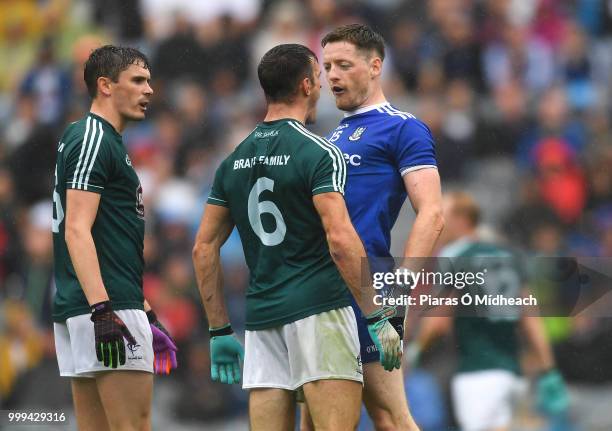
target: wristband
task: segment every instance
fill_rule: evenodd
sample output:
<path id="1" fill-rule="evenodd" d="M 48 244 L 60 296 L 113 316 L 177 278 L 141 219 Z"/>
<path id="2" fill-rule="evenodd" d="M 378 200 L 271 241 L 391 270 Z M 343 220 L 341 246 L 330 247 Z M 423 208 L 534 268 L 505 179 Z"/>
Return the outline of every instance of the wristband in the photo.
<path id="1" fill-rule="evenodd" d="M 232 328 L 230 323 L 218 328 L 209 328 L 209 331 L 210 337 L 214 337 L 221 336 L 230 335 L 234 333 L 234 332 Z"/>
<path id="2" fill-rule="evenodd" d="M 112 311 L 112 308 L 110 300 L 99 302 L 98 303 L 91 305 L 92 318 L 93 317 L 104 312 L 108 312 Z"/>

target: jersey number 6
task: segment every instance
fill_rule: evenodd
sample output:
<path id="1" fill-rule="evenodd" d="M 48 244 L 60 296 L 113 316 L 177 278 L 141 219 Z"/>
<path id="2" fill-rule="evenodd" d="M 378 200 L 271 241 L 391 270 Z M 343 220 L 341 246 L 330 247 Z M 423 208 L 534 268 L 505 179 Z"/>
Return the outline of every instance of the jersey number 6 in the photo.
<path id="1" fill-rule="evenodd" d="M 259 202 L 259 195 L 266 190 L 273 191 L 274 183 L 272 179 L 265 177 L 261 177 L 254 184 L 249 194 L 248 201 L 248 217 L 252 228 L 255 233 L 260 239 L 265 246 L 274 246 L 280 244 L 284 239 L 286 232 L 286 225 L 279 209 L 272 201 L 263 201 Z M 264 213 L 270 214 L 275 218 L 276 227 L 273 232 L 265 232 L 261 218 Z"/>

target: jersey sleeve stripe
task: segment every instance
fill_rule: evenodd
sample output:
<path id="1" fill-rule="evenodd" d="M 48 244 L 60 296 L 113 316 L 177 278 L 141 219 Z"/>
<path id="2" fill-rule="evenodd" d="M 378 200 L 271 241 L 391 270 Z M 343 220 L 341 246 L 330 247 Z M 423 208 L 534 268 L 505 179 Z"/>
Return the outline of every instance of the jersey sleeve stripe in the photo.
<path id="1" fill-rule="evenodd" d="M 338 161 L 339 167 L 337 178 L 338 187 L 340 192 L 344 194 L 344 188 L 346 180 L 346 167 L 344 162 L 342 153 L 338 147 L 332 144 L 323 138 L 318 136 L 307 129 L 300 124 L 299 123 L 295 123 L 296 126 L 309 136 L 313 138 L 319 142 L 321 146 L 325 148 L 329 148 L 335 154 Z"/>
<path id="2" fill-rule="evenodd" d="M 300 133 L 314 142 L 322 148 L 327 151 L 332 160 L 334 171 L 332 175 L 332 180 L 334 191 L 340 191 L 337 181 L 338 181 L 338 174 L 337 155 L 334 154 L 332 150 L 323 146 L 319 141 L 312 136 L 306 133 L 299 128 L 296 123 L 290 121 L 288 124 Z"/>
<path id="3" fill-rule="evenodd" d="M 410 172 L 416 171 L 424 169 L 431 169 L 429 168 L 437 169 L 437 165 L 419 165 L 417 166 L 413 166 L 404 168 L 399 171 L 402 176 Z"/>
<path id="4" fill-rule="evenodd" d="M 333 186 L 330 184 L 325 184 L 327 185 L 320 186 L 313 189 L 312 188 L 312 192 L 313 192 L 319 189 L 331 187 Z"/>
<path id="5" fill-rule="evenodd" d="M 338 183 L 339 191 L 344 194 L 344 189 L 346 174 L 346 167 L 343 161 L 343 157 L 342 153 L 338 147 L 332 144 L 323 138 L 311 132 L 300 124 L 296 123 L 297 126 L 306 133 L 320 142 L 323 146 L 331 149 L 335 153 L 338 160 L 339 165 L 338 178 Z"/>
<path id="6" fill-rule="evenodd" d="M 86 128 L 81 147 L 81 149 L 78 161 L 74 173 L 72 183 L 72 187 L 74 188 L 77 183 L 78 174 L 82 163 L 82 159 L 85 151 L 85 148 L 89 133 L 91 117 L 87 117 L 86 124 Z"/>
<path id="7" fill-rule="evenodd" d="M 104 188 L 103 186 L 99 186 L 91 184 L 89 184 L 88 187 L 93 188 L 95 188 L 103 190 Z M 68 181 L 67 184 L 69 187 L 72 183 L 72 181 Z"/>
<path id="8" fill-rule="evenodd" d="M 390 105 L 387 105 L 387 109 L 391 112 L 393 112 L 405 115 L 406 116 L 409 118 L 416 119 L 416 117 L 412 114 L 407 112 L 401 111 L 397 109 Z"/>
<path id="9" fill-rule="evenodd" d="M 94 144 L 95 138 L 97 134 L 97 120 L 92 119 L 92 132 L 89 138 L 89 141 L 87 146 L 87 150 L 85 156 L 84 162 L 81 167 L 79 175 L 77 188 L 83 189 L 83 184 L 84 176 L 86 172 Z"/>
<path id="10" fill-rule="evenodd" d="M 209 195 L 208 199 L 212 199 L 213 200 L 227 203 L 227 201 L 222 199 L 217 198 L 210 196 Z"/>
<path id="11" fill-rule="evenodd" d="M 104 133 L 100 122 L 96 121 L 98 125 L 99 133 L 96 145 L 93 156 L 88 168 L 87 173 L 84 184 L 84 190 L 87 190 L 89 178 L 96 159 L 102 138 Z"/>
<path id="12" fill-rule="evenodd" d="M 382 106 L 382 109 L 387 113 L 390 115 L 394 116 L 398 116 L 405 120 L 409 118 L 408 117 L 402 113 L 398 112 L 395 112 L 391 111 L 388 105 L 384 106 Z"/>

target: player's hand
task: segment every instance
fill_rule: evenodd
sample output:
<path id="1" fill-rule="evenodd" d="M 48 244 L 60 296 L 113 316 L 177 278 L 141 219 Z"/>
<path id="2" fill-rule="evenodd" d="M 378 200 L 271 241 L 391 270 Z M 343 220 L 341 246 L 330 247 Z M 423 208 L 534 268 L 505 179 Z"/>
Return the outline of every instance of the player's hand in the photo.
<path id="1" fill-rule="evenodd" d="M 552 369 L 540 375 L 536 382 L 536 403 L 538 410 L 547 415 L 553 416 L 558 415 L 566 411 L 569 406 L 569 396 L 563 378 L 556 369 Z"/>
<path id="2" fill-rule="evenodd" d="M 210 330 L 211 335 L 210 344 L 211 366 L 211 377 L 213 381 L 220 381 L 221 383 L 230 384 L 239 383 L 241 379 L 241 371 L 240 362 L 244 360 L 244 351 L 242 346 L 233 334 L 230 325 L 224 327 Z M 224 334 L 222 335 L 214 335 L 216 334 Z"/>
<path id="3" fill-rule="evenodd" d="M 117 368 L 118 365 L 124 365 L 126 361 L 125 346 L 123 339 L 127 340 L 129 345 L 136 345 L 136 341 L 124 323 L 112 310 L 110 301 L 105 301 L 92 305 L 92 311 L 91 320 L 94 324 L 95 344 L 96 354 L 98 361 L 102 361 L 105 367 Z"/>
<path id="4" fill-rule="evenodd" d="M 153 310 L 149 310 L 146 314 L 149 321 L 153 337 L 154 365 L 154 372 L 157 374 L 170 374 L 171 369 L 176 369 L 178 365 L 176 355 L 178 350 L 174 341 L 164 326 L 157 319 L 157 317 Z"/>
<path id="5" fill-rule="evenodd" d="M 396 313 L 396 307 L 385 307 L 377 311 L 366 316 L 367 327 L 370 335 L 379 352 L 381 365 L 382 363 L 384 370 L 391 371 L 395 368 L 399 369 L 401 365 L 402 354 L 401 339 L 397 332 L 389 321 Z"/>

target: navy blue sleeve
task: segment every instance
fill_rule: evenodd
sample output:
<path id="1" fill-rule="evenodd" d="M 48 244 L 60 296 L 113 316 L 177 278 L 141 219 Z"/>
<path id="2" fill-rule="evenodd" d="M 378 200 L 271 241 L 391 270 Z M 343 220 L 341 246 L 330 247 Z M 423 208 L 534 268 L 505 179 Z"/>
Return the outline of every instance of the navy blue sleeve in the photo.
<path id="1" fill-rule="evenodd" d="M 435 153 L 435 144 L 430 130 L 424 123 L 417 119 L 413 118 L 409 118 L 401 123 L 400 129 L 397 137 L 394 142 L 390 143 L 393 147 L 392 149 L 399 172 L 403 175 L 411 171 L 420 169 L 426 167 L 437 167 L 437 163 Z"/>

